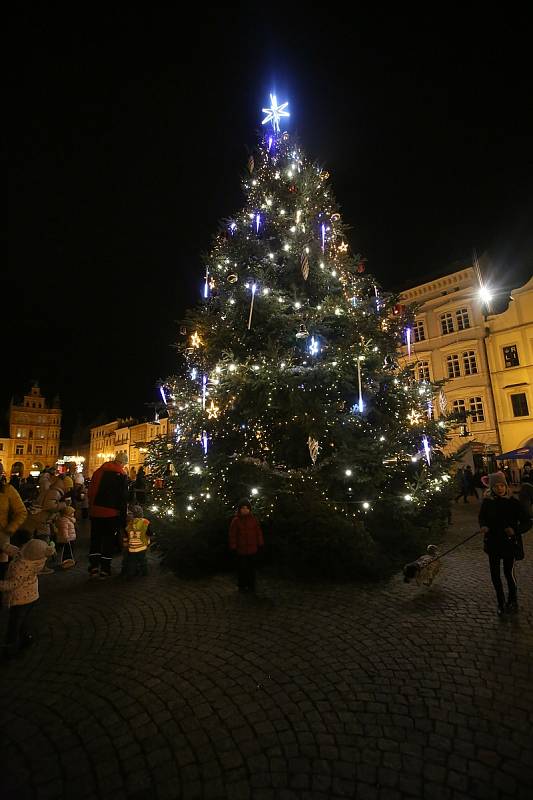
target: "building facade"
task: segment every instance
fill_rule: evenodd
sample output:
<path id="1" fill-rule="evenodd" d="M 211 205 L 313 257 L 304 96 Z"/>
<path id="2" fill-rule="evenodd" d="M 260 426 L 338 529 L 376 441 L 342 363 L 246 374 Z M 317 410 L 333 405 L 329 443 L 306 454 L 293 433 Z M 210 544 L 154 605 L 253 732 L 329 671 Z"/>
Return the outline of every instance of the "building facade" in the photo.
<path id="1" fill-rule="evenodd" d="M 138 423 L 132 419 L 124 420 L 117 420 L 91 428 L 88 470 L 89 477 L 101 464 L 114 458 L 117 453 L 124 452 L 128 457 L 128 469 L 130 477 L 134 478 L 139 468 L 144 462 L 146 451 L 146 445 L 157 438 L 166 436 L 169 431 L 169 421 L 167 417 L 157 421 Z"/>
<path id="2" fill-rule="evenodd" d="M 7 474 L 15 474 L 25 478 L 32 472 L 38 473 L 47 465 L 54 465 L 59 455 L 62 413 L 57 398 L 49 405 L 36 383 L 31 389 L 30 393 L 24 396 L 21 405 L 12 401 L 9 410 L 9 437 L 0 439 L 0 460 Z"/>
<path id="3" fill-rule="evenodd" d="M 473 267 L 466 268 L 414 287 L 401 294 L 401 303 L 416 305 L 416 314 L 412 332 L 411 356 L 403 347 L 403 364 L 411 366 L 418 380 L 446 381 L 443 390 L 447 404 L 446 410 L 434 409 L 436 415 L 453 412 L 464 415 L 465 423 L 454 432 L 447 447 L 447 452 L 454 452 L 469 439 L 475 454 L 490 461 L 500 452 L 500 441 L 485 341 L 486 329 L 483 306 L 479 298 L 479 283 Z"/>
<path id="4" fill-rule="evenodd" d="M 491 378 L 502 452 L 508 452 L 527 445 L 533 446 L 533 278 L 522 287 L 513 290 L 507 310 L 499 314 L 490 315 L 487 319 L 488 333 L 486 341 Z"/>

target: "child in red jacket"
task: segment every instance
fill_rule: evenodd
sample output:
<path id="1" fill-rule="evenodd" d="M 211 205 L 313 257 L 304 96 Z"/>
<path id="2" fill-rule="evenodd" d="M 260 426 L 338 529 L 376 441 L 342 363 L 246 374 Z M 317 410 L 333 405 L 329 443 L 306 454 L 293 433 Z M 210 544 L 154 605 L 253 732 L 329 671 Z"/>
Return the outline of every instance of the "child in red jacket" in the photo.
<path id="1" fill-rule="evenodd" d="M 255 592 L 255 558 L 259 548 L 264 544 L 262 530 L 256 517 L 252 514 L 250 501 L 244 498 L 238 505 L 237 512 L 230 525 L 229 534 L 229 548 L 237 553 L 238 591 L 246 591 Z"/>

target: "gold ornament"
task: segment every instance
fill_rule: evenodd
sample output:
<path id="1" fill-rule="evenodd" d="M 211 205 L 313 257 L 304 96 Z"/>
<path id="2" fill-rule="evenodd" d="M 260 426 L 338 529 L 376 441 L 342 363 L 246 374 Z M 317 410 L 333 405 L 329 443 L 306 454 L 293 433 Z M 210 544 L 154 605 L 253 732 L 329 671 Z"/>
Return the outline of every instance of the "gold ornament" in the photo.
<path id="1" fill-rule="evenodd" d="M 252 174 L 254 170 L 255 164 L 253 156 L 251 154 L 248 160 L 248 169 L 250 173 L 251 174 Z"/>
<path id="2" fill-rule="evenodd" d="M 309 274 L 309 261 L 307 253 L 304 251 L 301 256 L 301 270 L 303 278 L 307 281 Z"/>
<path id="3" fill-rule="evenodd" d="M 344 240 L 339 246 L 338 248 L 340 252 L 344 253 L 347 252 L 348 248 L 348 245 Z"/>
<path id="4" fill-rule="evenodd" d="M 308 438 L 308 446 L 311 459 L 314 465 L 315 464 L 318 456 L 319 448 L 319 444 L 317 440 L 310 436 Z"/>
<path id="5" fill-rule="evenodd" d="M 210 405 L 206 407 L 207 414 L 209 419 L 217 419 L 220 412 L 220 408 L 215 404 L 213 400 L 212 399 Z"/>
<path id="6" fill-rule="evenodd" d="M 301 324 L 296 334 L 296 338 L 301 339 L 301 338 L 305 338 L 309 336 L 309 333 L 304 324 Z"/>
<path id="7" fill-rule="evenodd" d="M 227 278 L 228 283 L 232 284 L 237 282 L 238 280 L 238 275 L 234 273 L 232 273 L 228 275 Z"/>

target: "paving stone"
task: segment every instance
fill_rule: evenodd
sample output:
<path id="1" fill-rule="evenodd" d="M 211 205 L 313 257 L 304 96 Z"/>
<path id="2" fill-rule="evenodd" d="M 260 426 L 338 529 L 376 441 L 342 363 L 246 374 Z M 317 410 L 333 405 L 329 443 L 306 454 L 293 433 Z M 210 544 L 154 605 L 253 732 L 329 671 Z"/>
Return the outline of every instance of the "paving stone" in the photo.
<path id="1" fill-rule="evenodd" d="M 81 524 L 78 548 L 79 564 L 58 580 L 42 581 L 40 606 L 34 612 L 41 639 L 15 667 L 7 664 L 0 688 L 0 706 L 5 717 L 2 787 L 17 786 L 20 800 L 28 799 L 191 800 L 331 800 L 350 796 L 363 800 L 397 800 L 410 797 L 437 800 L 528 800 L 533 779 L 530 727 L 533 711 L 531 681 L 533 642 L 533 557 L 526 557 L 520 568 L 522 610 L 517 618 L 497 620 L 486 561 L 475 540 L 449 555 L 437 584 L 426 590 L 404 584 L 399 574 L 377 585 L 297 583 L 261 574 L 259 598 L 243 604 L 229 575 L 188 582 L 158 570 L 155 560 L 146 580 L 126 584 L 114 580 L 95 586 L 86 579 L 87 525 Z M 446 547 L 464 538 L 476 523 L 477 505 L 452 508 L 454 523 L 447 533 Z M 64 695 L 43 695 L 41 685 L 66 687 Z M 533 556 L 533 543 L 524 542 Z"/>

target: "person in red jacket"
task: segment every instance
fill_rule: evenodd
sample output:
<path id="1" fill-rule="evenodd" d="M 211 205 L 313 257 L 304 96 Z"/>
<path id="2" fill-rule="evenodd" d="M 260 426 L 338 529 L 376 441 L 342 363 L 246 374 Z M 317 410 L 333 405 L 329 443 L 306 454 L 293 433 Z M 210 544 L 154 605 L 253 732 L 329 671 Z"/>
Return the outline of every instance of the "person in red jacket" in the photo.
<path id="1" fill-rule="evenodd" d="M 237 556 L 238 585 L 239 591 L 255 591 L 255 558 L 258 550 L 264 543 L 262 530 L 256 517 L 252 514 L 250 501 L 246 499 L 240 501 L 236 514 L 231 522 L 229 532 L 229 546 L 231 550 L 236 552 Z"/>
<path id="2" fill-rule="evenodd" d="M 105 463 L 93 473 L 89 487 L 88 495 L 89 503 L 89 514 L 91 522 L 91 535 L 89 559 L 89 573 L 91 577 L 108 578 L 111 574 L 111 565 L 114 549 L 115 535 L 125 529 L 128 497 L 128 479 L 123 466 L 128 462 L 127 454 L 121 452 L 116 455 L 114 460 Z"/>

